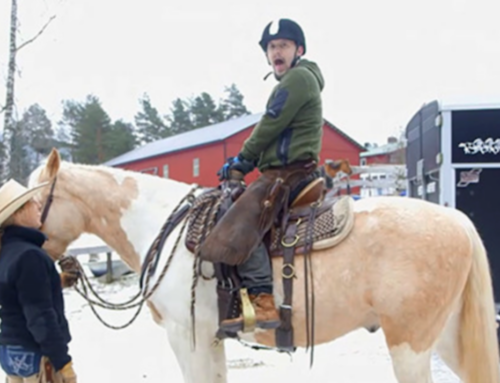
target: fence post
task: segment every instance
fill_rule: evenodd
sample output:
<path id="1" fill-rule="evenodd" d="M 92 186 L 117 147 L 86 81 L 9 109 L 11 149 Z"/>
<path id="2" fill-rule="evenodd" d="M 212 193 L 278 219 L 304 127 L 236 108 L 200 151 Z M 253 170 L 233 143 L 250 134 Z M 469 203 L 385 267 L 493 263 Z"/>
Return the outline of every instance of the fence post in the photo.
<path id="1" fill-rule="evenodd" d="M 107 252 L 107 270 L 106 281 L 107 283 L 111 283 L 113 280 L 112 260 L 111 255 L 112 257 L 112 253 L 111 252 Z"/>

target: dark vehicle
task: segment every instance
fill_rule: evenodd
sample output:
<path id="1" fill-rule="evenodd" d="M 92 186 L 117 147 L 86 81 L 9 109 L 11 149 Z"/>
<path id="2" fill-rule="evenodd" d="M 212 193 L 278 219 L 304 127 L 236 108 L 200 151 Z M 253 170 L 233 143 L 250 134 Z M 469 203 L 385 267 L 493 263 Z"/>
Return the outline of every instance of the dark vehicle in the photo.
<path id="1" fill-rule="evenodd" d="M 498 310 L 500 306 L 500 236 L 498 232 L 498 224 L 500 217 L 500 100 L 495 103 L 477 103 L 449 104 L 438 101 L 433 101 L 423 106 L 411 119 L 405 128 L 407 141 L 406 156 L 408 187 L 408 196 L 423 199 L 443 205 L 456 208 L 467 214 L 476 225 L 486 246 L 493 276 L 493 287 Z"/>

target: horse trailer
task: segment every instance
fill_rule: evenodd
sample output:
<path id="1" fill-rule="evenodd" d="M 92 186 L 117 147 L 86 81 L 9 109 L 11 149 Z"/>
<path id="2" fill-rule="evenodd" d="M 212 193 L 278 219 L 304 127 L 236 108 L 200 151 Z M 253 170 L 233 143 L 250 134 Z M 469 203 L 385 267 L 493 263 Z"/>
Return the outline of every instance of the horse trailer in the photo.
<path id="1" fill-rule="evenodd" d="M 483 240 L 487 250 L 493 276 L 493 287 L 498 310 L 500 306 L 500 233 L 497 232 L 500 215 L 500 101 L 481 103 L 451 103 L 435 100 L 420 108 L 407 124 L 405 133 L 407 141 L 406 154 L 406 169 L 408 197 L 420 198 L 443 205 L 459 209 L 469 216 L 476 226 Z"/>

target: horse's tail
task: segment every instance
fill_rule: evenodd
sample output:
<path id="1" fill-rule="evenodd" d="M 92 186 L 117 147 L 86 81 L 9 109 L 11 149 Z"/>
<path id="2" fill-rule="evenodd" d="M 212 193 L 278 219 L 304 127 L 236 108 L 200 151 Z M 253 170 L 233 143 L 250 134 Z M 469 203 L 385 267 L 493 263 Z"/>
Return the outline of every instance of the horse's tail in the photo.
<path id="1" fill-rule="evenodd" d="M 500 383 L 499 353 L 496 326 L 496 314 L 491 275 L 486 250 L 479 234 L 473 224 L 469 220 L 468 230 L 473 246 L 472 265 L 466 283 L 462 298 L 463 300 L 460 321 L 459 347 L 460 353 L 460 369 L 465 383 Z"/>

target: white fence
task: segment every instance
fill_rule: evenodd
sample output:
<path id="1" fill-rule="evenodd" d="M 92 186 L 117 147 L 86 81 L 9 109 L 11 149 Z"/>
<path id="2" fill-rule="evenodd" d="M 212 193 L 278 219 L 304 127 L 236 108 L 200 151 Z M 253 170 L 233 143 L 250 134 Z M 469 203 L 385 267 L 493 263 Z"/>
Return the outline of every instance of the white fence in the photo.
<path id="1" fill-rule="evenodd" d="M 360 174 L 360 179 L 352 179 L 344 173 L 340 172 L 333 179 L 333 188 L 331 193 L 335 193 L 348 188 L 361 187 L 360 196 L 365 197 L 380 195 L 389 195 L 397 194 L 401 191 L 406 189 L 406 165 L 385 165 L 351 166 L 353 173 L 351 176 Z"/>

